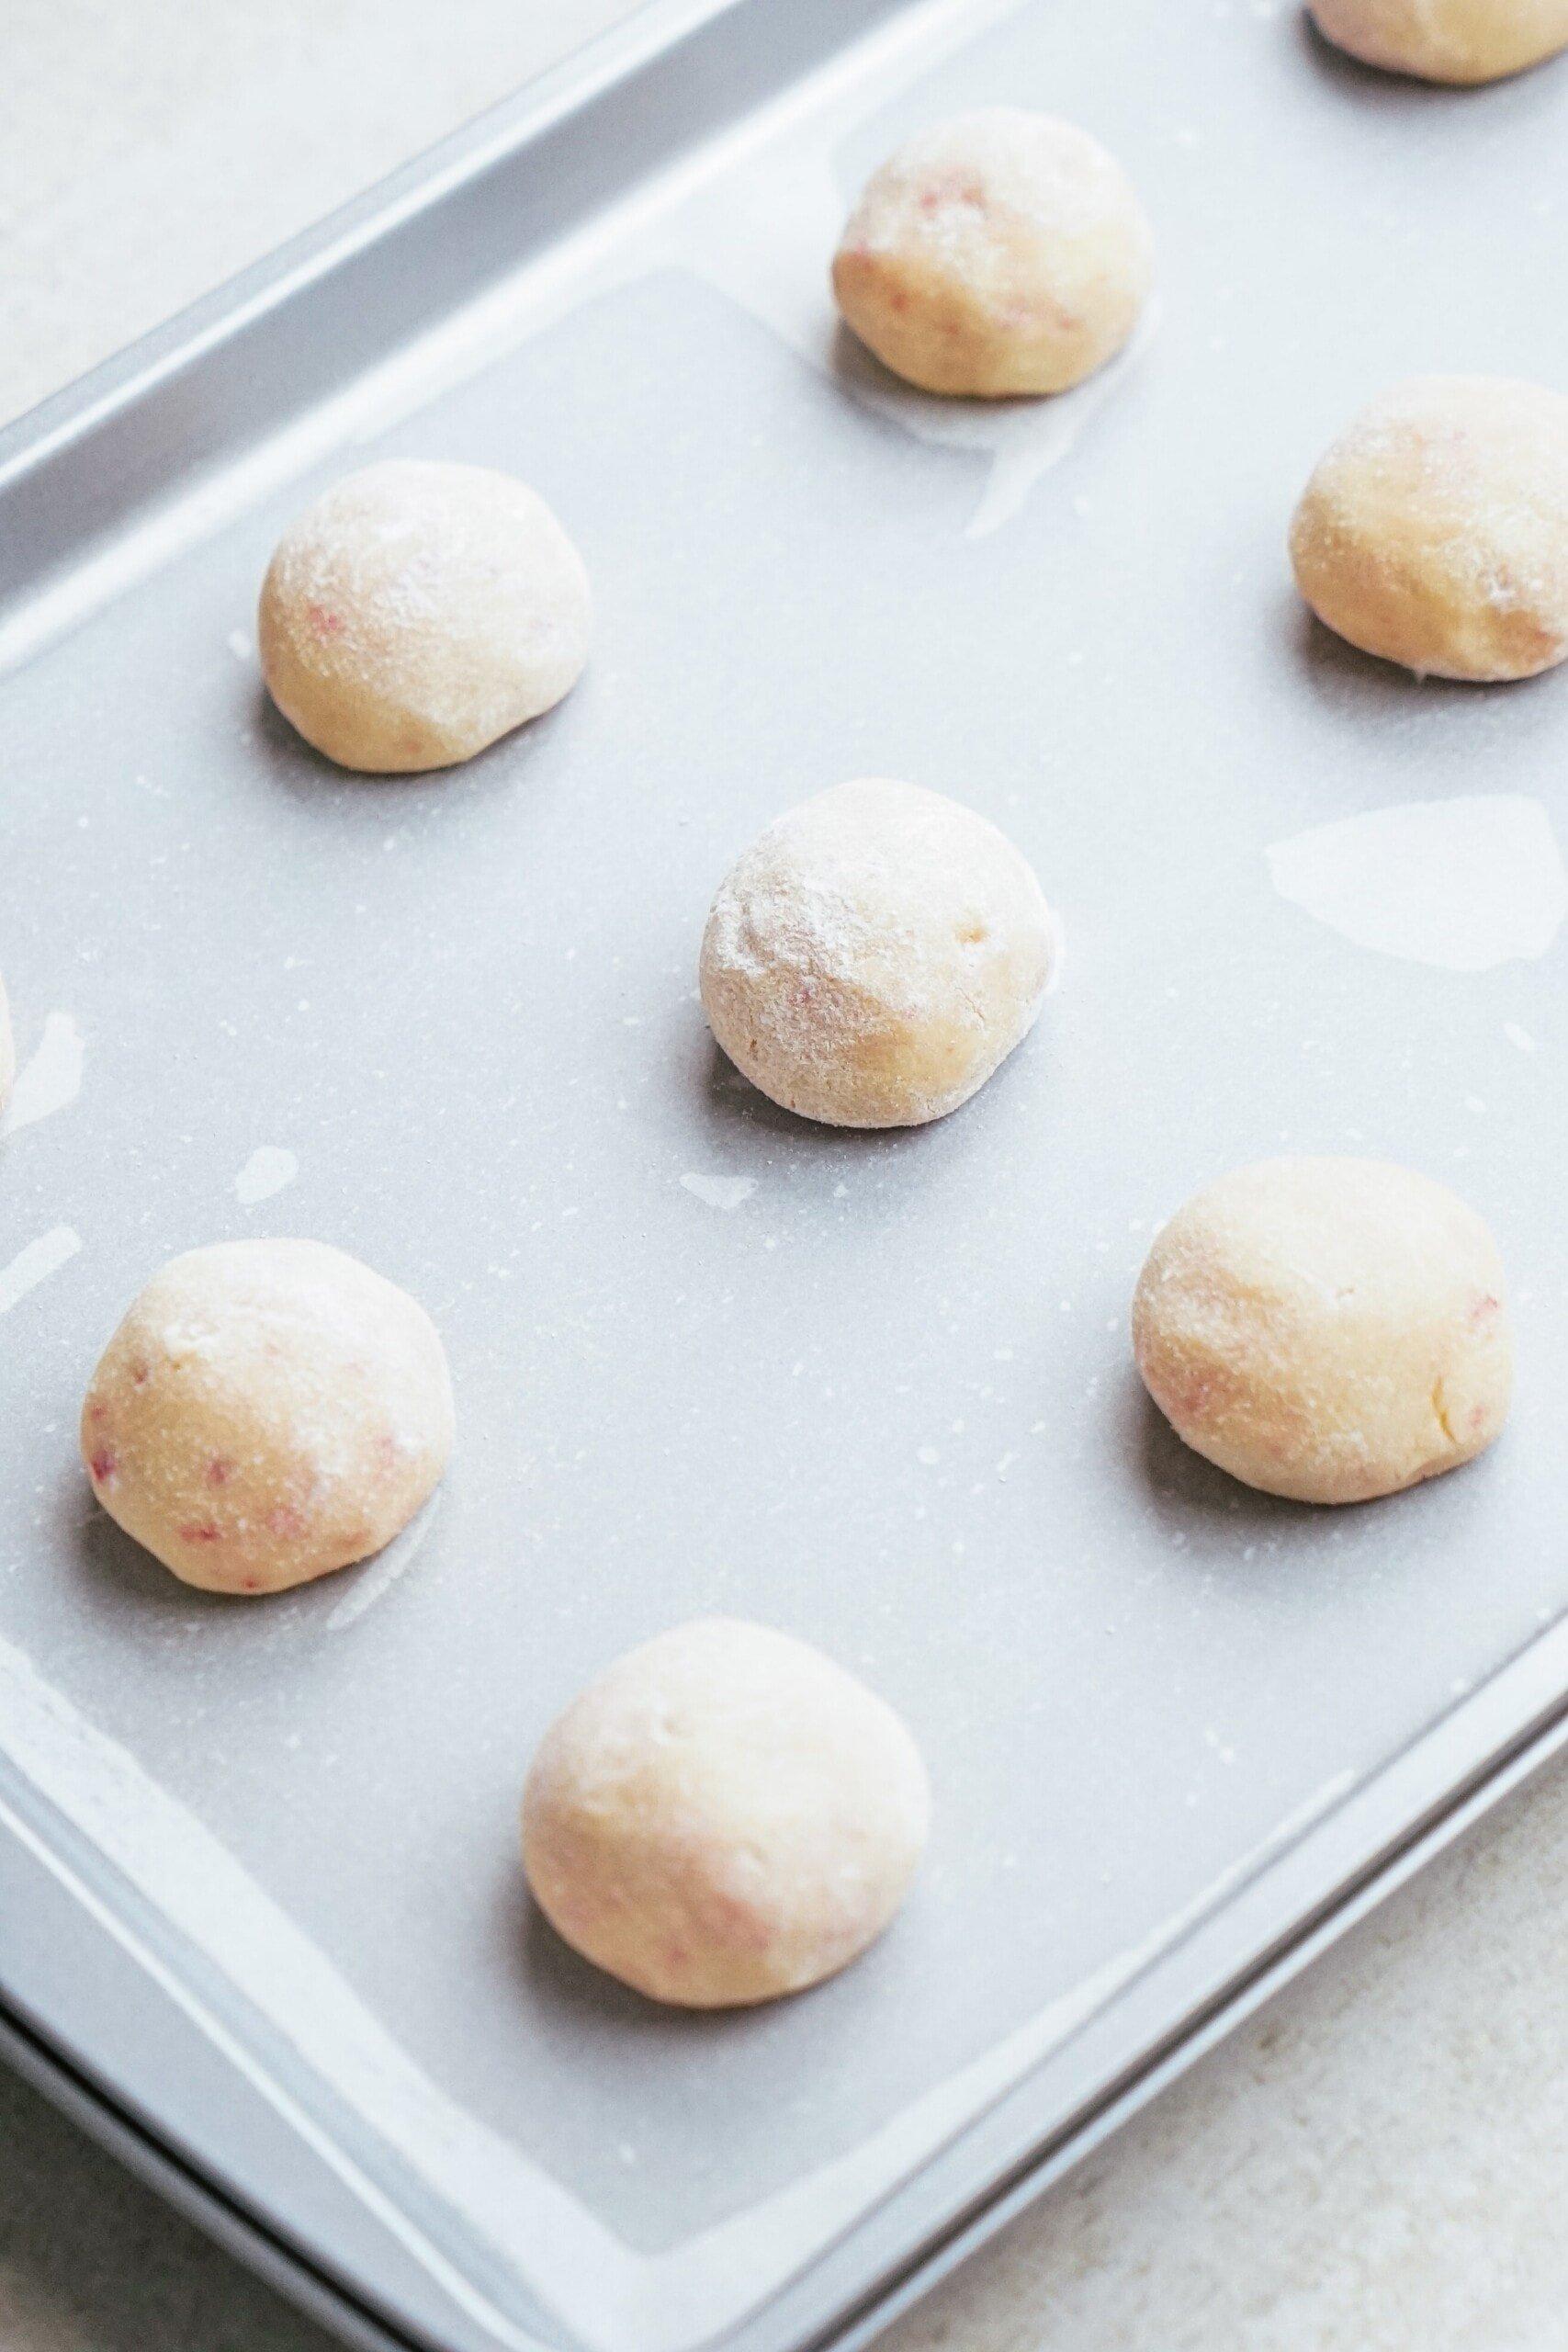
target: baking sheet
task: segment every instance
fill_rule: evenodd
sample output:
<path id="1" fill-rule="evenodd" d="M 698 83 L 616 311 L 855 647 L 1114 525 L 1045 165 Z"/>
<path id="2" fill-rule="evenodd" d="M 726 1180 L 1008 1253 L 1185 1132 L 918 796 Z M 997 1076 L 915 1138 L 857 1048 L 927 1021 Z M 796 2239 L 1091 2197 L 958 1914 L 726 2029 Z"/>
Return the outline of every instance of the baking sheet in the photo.
<path id="1" fill-rule="evenodd" d="M 33 1506 L 7 1538 L 0 1583 L 0 1719 L 18 1817 L 83 1834 L 177 1993 L 499 2341 L 527 2332 L 536 2305 L 604 2352 L 661 2352 L 735 2326 L 1077 2023 L 1561 1613 L 1563 1466 L 1544 1408 L 1568 1370 L 1543 1164 L 1559 1133 L 1562 680 L 1494 692 L 1414 684 L 1309 630 L 1288 591 L 1283 523 L 1316 450 L 1371 389 L 1426 367 L 1563 377 L 1561 74 L 1463 97 L 1383 85 L 1331 61 L 1283 10 L 1036 6 L 919 9 L 504 294 L 487 364 L 418 408 L 402 382 L 344 410 L 337 449 L 10 678 L 4 959 L 38 1114 L 3 1147 L 4 1476 Z M 514 1798 L 532 1743 L 569 1693 L 614 1651 L 716 1607 L 797 1629 L 867 1675 L 917 1730 L 939 1795 L 931 1863 L 898 1929 L 852 1973 L 796 2003 L 731 2018 L 661 2016 L 581 1966 L 528 1916 L 514 1861 Z M 1159 1217 L 1219 1167 L 1277 1148 L 1385 1151 L 1456 1182 L 1499 1231 L 1517 1301 L 1520 1398 L 1505 1443 L 1475 1468 L 1392 1503 L 1331 1517 L 1249 1496 L 1180 1451 L 1143 1402 L 1126 1359 L 1130 1283 Z M 129 1294 L 174 1250 L 258 1231 L 317 1233 L 412 1287 L 442 1324 L 460 1401 L 459 1458 L 434 1510 L 379 1564 L 243 1612 L 177 1589 L 93 1511 L 73 1444 L 84 1377 Z M 694 948 L 716 876 L 770 815 L 853 773 L 901 774 L 971 802 L 1020 842 L 1065 922 L 1067 968 L 1033 1038 L 963 1114 L 919 1134 L 833 1135 L 776 1113 L 716 1055 L 694 998 Z M 354 780 L 316 762 L 259 695 L 250 639 L 254 586 L 283 518 L 347 463 L 416 453 L 511 467 L 540 487 L 584 549 L 601 613 L 593 666 L 567 705 L 466 769 L 422 780 Z M 1130 359 L 1068 401 L 982 415 L 904 395 L 835 336 L 820 278 L 836 203 L 917 122 L 1002 95 L 1082 119 L 1127 161 L 1156 223 L 1161 307 Z"/>

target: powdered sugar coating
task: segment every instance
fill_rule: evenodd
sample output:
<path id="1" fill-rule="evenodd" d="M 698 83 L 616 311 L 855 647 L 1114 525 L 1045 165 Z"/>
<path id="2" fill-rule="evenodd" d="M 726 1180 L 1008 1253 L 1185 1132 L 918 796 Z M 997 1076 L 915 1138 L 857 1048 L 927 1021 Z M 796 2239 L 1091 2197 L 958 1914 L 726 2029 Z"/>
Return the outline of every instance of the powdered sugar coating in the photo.
<path id="1" fill-rule="evenodd" d="M 1441 84 L 1473 85 L 1514 74 L 1543 61 L 1568 46 L 1568 0 L 1309 0 L 1312 15 L 1325 37 L 1363 62 Z"/>
<path id="2" fill-rule="evenodd" d="M 737 861 L 716 892 L 701 946 L 701 1000 L 719 1045 L 750 1080 L 784 1107 L 828 1124 L 871 1128 L 928 1122 L 954 1110 L 978 1089 L 1033 1024 L 1055 960 L 1055 925 L 1030 866 L 1008 839 L 977 814 L 940 795 L 902 782 L 865 778 L 830 787 L 778 820 Z"/>
<path id="3" fill-rule="evenodd" d="M 1055 118 L 1009 106 L 965 113 L 916 135 L 873 175 L 850 216 L 831 268 L 835 296 L 846 321 L 888 368 L 928 391 L 987 397 L 1058 392 L 1088 377 L 1127 342 L 1146 298 L 1152 278 L 1152 236 L 1134 191 L 1118 162 L 1088 132 Z"/>
<path id="4" fill-rule="evenodd" d="M 451 1453 L 454 1413 L 445 1356 L 435 1328 L 412 1297 L 345 1253 L 312 1240 L 270 1239 L 218 1244 L 175 1257 L 141 1292 L 107 1345 L 89 1385 L 81 1423 L 82 1452 L 97 1498 L 118 1523 L 186 1583 L 224 1593 L 276 1592 L 378 1552 L 434 1491 Z"/>
<path id="5" fill-rule="evenodd" d="M 279 543 L 264 582 L 257 619 L 263 673 L 277 707 L 315 747 L 344 766 L 367 773 L 417 772 L 460 763 L 559 701 L 579 678 L 586 660 L 591 617 L 589 582 L 580 556 L 547 504 L 525 484 L 504 473 L 461 464 L 391 461 L 366 468 L 336 484 L 290 526 Z"/>
<path id="6" fill-rule="evenodd" d="M 1422 673 L 1476 682 L 1517 680 L 1549 669 L 1568 656 L 1568 397 L 1529 381 L 1483 377 L 1436 377 L 1401 382 L 1369 404 L 1320 461 L 1297 508 L 1291 531 L 1291 555 L 1300 591 L 1325 623 L 1359 648 Z"/>
<path id="7" fill-rule="evenodd" d="M 547 1731 L 527 1776 L 523 1806 L 523 1858 L 533 1894 L 558 1931 L 590 1961 L 656 1999 L 697 2008 L 752 2004 L 802 1989 L 848 1964 L 885 1929 L 904 1898 L 926 1840 L 931 1803 L 924 1768 L 909 1734 L 886 1702 L 829 1658 L 797 1639 L 762 1625 L 714 1618 L 675 1628 L 620 1658 L 585 1690 Z"/>
<path id="8" fill-rule="evenodd" d="M 1392 1163 L 1349 1158 L 1280 1159 L 1235 1170 L 1190 1200 L 1157 1235 L 1137 1284 L 1133 1318 L 1134 1355 L 1151 1396 L 1185 1442 L 1235 1477 L 1266 1492 L 1314 1503 L 1347 1504 L 1393 1493 L 1465 1463 L 1491 1444 L 1507 1417 L 1513 1360 L 1500 1258 L 1483 1221 L 1445 1186 Z"/>

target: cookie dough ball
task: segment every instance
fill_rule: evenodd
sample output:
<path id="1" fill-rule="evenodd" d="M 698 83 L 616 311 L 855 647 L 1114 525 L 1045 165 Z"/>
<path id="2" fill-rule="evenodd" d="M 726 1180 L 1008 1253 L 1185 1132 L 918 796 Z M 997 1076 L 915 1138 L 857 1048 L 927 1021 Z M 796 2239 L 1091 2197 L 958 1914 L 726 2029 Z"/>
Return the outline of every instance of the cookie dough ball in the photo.
<path id="1" fill-rule="evenodd" d="M 1058 392 L 1088 377 L 1127 342 L 1145 300 L 1152 277 L 1152 240 L 1146 220 L 1122 166 L 1094 138 L 1070 123 L 1021 108 L 999 107 L 966 113 L 915 136 L 875 172 L 849 218 L 831 268 L 839 309 L 854 332 L 894 373 L 931 392 L 991 397 Z"/>
<path id="2" fill-rule="evenodd" d="M 1477 682 L 1517 680 L 1549 669 L 1568 655 L 1568 397 L 1529 381 L 1477 377 L 1413 379 L 1386 391 L 1358 417 L 1316 467 L 1296 511 L 1291 532 L 1291 556 L 1300 591 L 1322 621 L 1355 646 L 1421 673 Z"/>
<path id="3" fill-rule="evenodd" d="M 1393 1493 L 1466 1462 L 1489 1445 L 1506 1420 L 1511 1387 L 1511 1347 L 1498 1252 L 1483 1222 L 1447 1188 L 1398 1165 L 1346 1157 L 1271 1159 L 1230 1173 L 1187 1203 L 1156 1237 L 1137 1286 L 1133 1317 L 1135 1360 L 1151 1396 L 1185 1443 L 1251 1487 L 1311 1503 L 1351 1503 Z"/>
<path id="4" fill-rule="evenodd" d="M 748 1078 L 774 1102 L 804 1116 L 839 1125 L 877 1127 L 925 1123 L 953 1111 L 978 1089 L 1032 1026 L 1055 961 L 1055 926 L 1031 868 L 1009 841 L 979 815 L 935 793 L 900 782 L 872 779 L 844 783 L 822 792 L 777 820 L 742 854 L 720 886 L 707 922 L 699 961 L 702 1001 L 717 1042 Z"/>
<path id="5" fill-rule="evenodd" d="M 1541 62 L 1568 46 L 1568 0 L 1310 0 L 1311 15 L 1326 39 L 1365 63 L 1438 83 L 1474 85 L 1513 74 Z"/>
<path id="6" fill-rule="evenodd" d="M 928 1834 L 929 1792 L 919 1753 L 892 1709 L 851 1674 L 803 1642 L 759 1624 L 714 1618 L 680 1626 L 623 1657 L 584 1690 L 547 1732 L 529 1772 L 523 1803 L 523 1859 L 534 1895 L 558 1933 L 591 1962 L 655 1999 L 693 2007 L 739 2007 L 797 1991 L 841 1969 L 883 1932 L 904 1899 Z"/>
<path id="7" fill-rule="evenodd" d="M 462 464 L 397 461 L 373 465 L 340 481 L 289 527 L 272 559 L 261 594 L 257 630 L 264 675 L 276 707 L 314 747 L 345 768 L 380 774 L 437 769 L 464 761 L 558 702 L 577 681 L 586 660 L 591 617 L 588 579 L 580 556 L 547 506 L 526 484 L 501 472 Z"/>
<path id="8" fill-rule="evenodd" d="M 453 1442 L 453 1408 L 445 1355 L 433 1324 L 412 1297 L 344 1252 L 310 1240 L 249 1240 L 202 1248 L 173 1259 L 135 1299 L 98 1363 L 83 1408 L 81 1446 L 96 1498 L 113 1519 L 186 1584 L 234 1595 L 277 1592 L 375 1554 L 411 1520 L 440 1482 Z"/>

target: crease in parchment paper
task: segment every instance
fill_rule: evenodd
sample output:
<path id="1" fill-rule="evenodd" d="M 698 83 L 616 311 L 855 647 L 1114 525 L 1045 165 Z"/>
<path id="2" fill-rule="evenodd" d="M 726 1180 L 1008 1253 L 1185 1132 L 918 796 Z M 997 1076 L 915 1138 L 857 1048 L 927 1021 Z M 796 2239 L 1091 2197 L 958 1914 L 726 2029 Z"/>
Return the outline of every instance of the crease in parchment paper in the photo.
<path id="1" fill-rule="evenodd" d="M 80 1251 L 83 1243 L 77 1231 L 62 1223 L 27 1245 L 0 1269 L 0 1315 L 8 1311 Z"/>
<path id="2" fill-rule="evenodd" d="M 77 1098 L 82 1083 L 85 1056 L 84 1039 L 73 1017 L 68 1012 L 57 1011 L 48 1014 L 40 1041 L 17 1077 L 0 1120 L 0 1141 L 68 1107 Z"/>
<path id="3" fill-rule="evenodd" d="M 439 1488 L 403 1529 L 371 1559 L 345 1572 L 351 1581 L 346 1591 L 328 1615 L 325 1622 L 327 1632 L 337 1632 L 358 1621 L 409 1571 L 428 1539 L 440 1507 Z"/>

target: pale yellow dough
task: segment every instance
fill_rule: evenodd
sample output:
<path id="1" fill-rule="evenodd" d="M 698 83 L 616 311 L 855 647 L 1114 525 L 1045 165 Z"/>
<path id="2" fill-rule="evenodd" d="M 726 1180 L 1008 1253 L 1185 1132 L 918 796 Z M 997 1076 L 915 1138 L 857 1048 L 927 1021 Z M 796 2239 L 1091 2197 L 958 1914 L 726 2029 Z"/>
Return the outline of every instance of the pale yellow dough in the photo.
<path id="1" fill-rule="evenodd" d="M 543 500 L 522 481 L 503 473 L 463 464 L 391 461 L 373 465 L 339 482 L 292 524 L 277 546 L 262 589 L 257 626 L 263 672 L 276 705 L 313 746 L 346 768 L 367 773 L 421 772 L 461 763 L 559 701 L 578 680 L 587 657 L 592 608 L 586 572 L 575 548 Z"/>
<path id="2" fill-rule="evenodd" d="M 1055 118 L 1011 107 L 994 107 L 959 116 L 914 136 L 873 175 L 851 214 L 831 267 L 834 294 L 846 322 L 891 370 L 916 385 L 938 393 L 994 397 L 1061 391 L 1089 375 L 1125 344 L 1145 302 L 1152 278 L 1153 243 L 1146 219 L 1122 167 L 1089 133 Z"/>
<path id="3" fill-rule="evenodd" d="M 1291 557 L 1302 595 L 1327 626 L 1358 648 L 1420 673 L 1474 682 L 1516 681 L 1547 670 L 1568 656 L 1568 397 L 1532 382 L 1480 376 L 1415 379 L 1393 387 L 1362 412 L 1320 461 L 1297 508 L 1291 530 Z"/>
<path id="4" fill-rule="evenodd" d="M 1157 1235 L 1137 1285 L 1133 1319 L 1135 1361 L 1154 1401 L 1186 1443 L 1249 1487 L 1307 1502 L 1345 1504 L 1390 1494 L 1467 1462 L 1491 1443 L 1506 1420 L 1511 1388 L 1511 1345 L 1499 1255 L 1484 1223 L 1450 1190 L 1393 1163 L 1348 1158 L 1280 1159 L 1236 1170 L 1190 1200 Z"/>
<path id="5" fill-rule="evenodd" d="M 1353 56 L 1376 67 L 1438 83 L 1472 85 L 1511 75 L 1539 63 L 1568 46 L 1568 0 L 1309 0 L 1311 13 L 1325 38 Z"/>
<path id="6" fill-rule="evenodd" d="M 97 1498 L 113 1519 L 186 1584 L 233 1595 L 277 1592 L 377 1553 L 412 1518 L 440 1481 L 451 1451 L 454 1414 L 445 1355 L 434 1325 L 412 1297 L 343 1251 L 311 1240 L 246 1240 L 198 1249 L 172 1260 L 140 1293 L 105 1350 L 87 1391 L 81 1424 L 82 1453 Z"/>
<path id="7" fill-rule="evenodd" d="M 821 1122 L 863 1128 L 924 1123 L 950 1113 L 976 1091 L 1032 1026 L 1056 957 L 1056 928 L 1031 867 L 1003 834 L 975 812 L 929 790 L 896 781 L 863 778 L 824 790 L 768 827 L 719 885 L 699 956 L 701 998 L 717 1043 L 751 1081 L 783 1107 Z"/>
<path id="8" fill-rule="evenodd" d="M 844 1967 L 883 1932 L 904 1899 L 927 1838 L 930 1792 L 919 1751 L 894 1712 L 854 1677 L 804 1642 L 760 1624 L 716 1618 L 684 1624 L 626 1654 L 585 1689 L 546 1735 L 529 1771 L 523 1804 L 523 1857 L 533 1894 L 558 1933 L 591 1962 L 657 2000 L 697 2008 L 748 2005 L 800 1990 Z"/>

